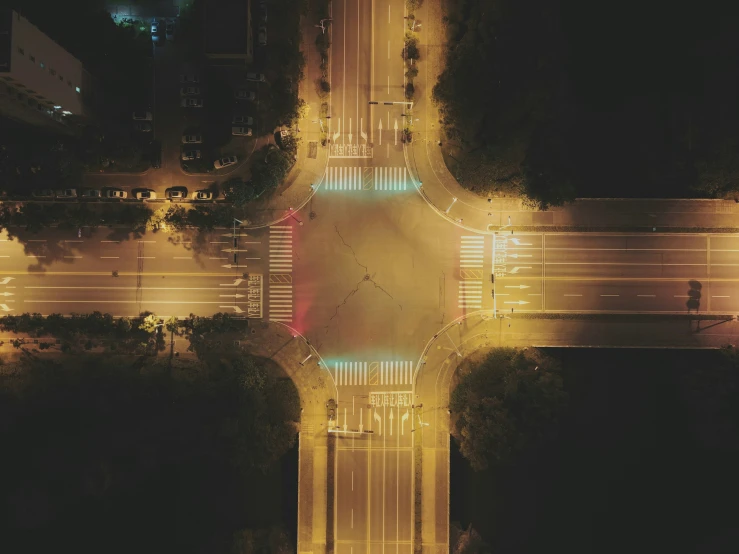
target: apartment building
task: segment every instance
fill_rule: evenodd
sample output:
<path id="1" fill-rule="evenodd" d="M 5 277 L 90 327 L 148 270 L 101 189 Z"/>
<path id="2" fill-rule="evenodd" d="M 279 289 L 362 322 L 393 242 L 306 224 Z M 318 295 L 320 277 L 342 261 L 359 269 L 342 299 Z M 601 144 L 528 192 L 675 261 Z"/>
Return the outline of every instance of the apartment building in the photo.
<path id="1" fill-rule="evenodd" d="M 91 101 L 94 96 L 94 81 L 80 61 L 56 43 L 21 15 L 13 10 L 0 10 L 0 114 L 12 119 L 23 121 L 33 125 L 72 129 L 80 122 L 90 118 Z"/>

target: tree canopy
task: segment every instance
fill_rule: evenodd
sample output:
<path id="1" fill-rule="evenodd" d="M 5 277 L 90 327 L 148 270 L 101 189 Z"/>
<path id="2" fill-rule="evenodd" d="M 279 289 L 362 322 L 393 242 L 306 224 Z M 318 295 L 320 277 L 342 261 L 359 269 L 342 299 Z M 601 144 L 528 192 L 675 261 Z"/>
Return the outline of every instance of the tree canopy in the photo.
<path id="1" fill-rule="evenodd" d="M 519 350 L 508 348 L 492 349 L 477 365 L 466 365 L 460 368 L 459 380 L 452 394 L 450 405 L 454 420 L 453 434 L 460 444 L 460 450 L 474 469 L 481 470 L 496 462 L 506 462 L 518 451 L 540 444 L 556 435 L 558 418 L 567 402 L 567 393 L 563 391 L 563 384 L 557 363 L 536 349 Z"/>
<path id="2" fill-rule="evenodd" d="M 222 353 L 221 358 L 204 361 L 186 373 L 118 356 L 69 356 L 53 359 L 26 358 L 17 372 L 0 376 L 0 440 L 4 447 L 0 463 L 0 529 L 3 547 L 9 552 L 38 553 L 74 543 L 76 553 L 202 553 L 254 552 L 246 548 L 245 541 L 260 544 L 273 542 L 285 551 L 290 540 L 277 528 L 266 535 L 248 529 L 280 522 L 262 517 L 269 489 L 283 478 L 273 470 L 284 453 L 293 446 L 300 412 L 297 391 L 290 380 L 280 379 L 269 361 L 242 355 L 232 356 Z"/>

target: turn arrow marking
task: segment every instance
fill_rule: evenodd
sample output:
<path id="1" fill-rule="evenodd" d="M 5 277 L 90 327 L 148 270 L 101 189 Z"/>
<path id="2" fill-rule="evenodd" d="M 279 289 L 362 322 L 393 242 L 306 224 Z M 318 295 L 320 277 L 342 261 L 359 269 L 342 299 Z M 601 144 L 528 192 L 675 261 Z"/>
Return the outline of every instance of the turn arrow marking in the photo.
<path id="1" fill-rule="evenodd" d="M 519 270 L 524 269 L 533 269 L 530 267 L 519 267 L 517 266 L 513 268 L 510 273 L 513 274 L 518 273 Z"/>
<path id="2" fill-rule="evenodd" d="M 379 124 L 379 144 L 380 146 L 382 144 L 381 140 L 382 141 L 382 120 L 380 117 Z"/>
<path id="3" fill-rule="evenodd" d="M 379 434 L 381 437 L 382 433 L 382 421 L 381 417 L 377 412 L 375 409 L 374 415 L 374 419 L 378 422 L 379 426 Z"/>
<path id="4" fill-rule="evenodd" d="M 522 243 L 521 244 L 520 239 L 514 238 L 509 239 L 516 245 L 519 246 L 531 246 L 531 243 Z"/>
<path id="5" fill-rule="evenodd" d="M 243 311 L 240 307 L 236 306 L 219 306 L 219 308 L 231 308 L 237 313 L 243 313 Z"/>
<path id="6" fill-rule="evenodd" d="M 7 285 L 10 281 L 14 279 L 13 277 L 5 277 L 1 282 L 0 280 L 0 285 Z"/>
<path id="7" fill-rule="evenodd" d="M 390 413 L 389 417 L 391 425 L 390 430 L 390 436 L 394 435 L 393 434 L 393 423 L 394 417 L 393 410 L 392 407 Z"/>
<path id="8" fill-rule="evenodd" d="M 240 279 L 235 279 L 233 283 L 229 284 L 220 284 L 220 286 L 237 286 L 241 284 L 244 280 L 245 279 L 238 278 Z"/>
<path id="9" fill-rule="evenodd" d="M 505 288 L 525 289 L 530 288 L 531 287 L 526 285 L 520 284 L 522 285 L 512 286 L 507 286 L 506 284 Z"/>
<path id="10" fill-rule="evenodd" d="M 5 304 L 0 304 L 0 309 L 5 312 L 8 312 L 13 310 L 14 309 L 10 308 Z"/>
<path id="11" fill-rule="evenodd" d="M 404 435 L 404 424 L 409 417 L 409 414 L 407 409 L 406 412 L 402 415 L 401 420 L 401 435 Z"/>
<path id="12" fill-rule="evenodd" d="M 510 257 L 515 258 L 513 259 L 522 258 L 529 258 L 533 256 L 531 255 L 519 254 L 515 253 L 513 254 L 506 254 Z"/>
<path id="13" fill-rule="evenodd" d="M 241 298 L 245 296 L 246 295 L 237 294 L 233 294 L 235 295 L 218 295 L 221 297 L 237 298 Z"/>
<path id="14" fill-rule="evenodd" d="M 507 301 L 503 303 L 508 304 L 513 304 L 524 305 L 529 303 L 529 302 L 521 300 L 517 301 Z"/>

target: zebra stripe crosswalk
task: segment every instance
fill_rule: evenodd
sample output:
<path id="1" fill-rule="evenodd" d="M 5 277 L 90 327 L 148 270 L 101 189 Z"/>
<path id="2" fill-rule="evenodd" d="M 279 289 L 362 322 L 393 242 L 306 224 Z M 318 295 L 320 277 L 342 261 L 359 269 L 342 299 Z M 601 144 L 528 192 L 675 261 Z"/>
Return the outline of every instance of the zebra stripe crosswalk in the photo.
<path id="1" fill-rule="evenodd" d="M 331 372 L 337 386 L 360 386 L 369 385 L 373 386 L 388 385 L 411 385 L 413 377 L 413 361 L 373 361 L 371 362 L 334 362 Z"/>
<path id="2" fill-rule="evenodd" d="M 462 236 L 460 250 L 460 280 L 458 286 L 458 308 L 471 308 L 482 309 L 482 286 L 484 247 L 484 236 L 472 235 L 474 236 Z"/>
<path id="3" fill-rule="evenodd" d="M 359 191 L 363 190 L 404 191 L 408 189 L 408 172 L 406 167 L 328 167 L 324 176 L 324 186 L 326 190 Z"/>
<path id="4" fill-rule="evenodd" d="M 292 322 L 292 280 L 291 276 L 292 270 L 292 227 L 288 225 L 269 227 L 269 270 L 270 274 L 269 285 L 269 321 Z"/>

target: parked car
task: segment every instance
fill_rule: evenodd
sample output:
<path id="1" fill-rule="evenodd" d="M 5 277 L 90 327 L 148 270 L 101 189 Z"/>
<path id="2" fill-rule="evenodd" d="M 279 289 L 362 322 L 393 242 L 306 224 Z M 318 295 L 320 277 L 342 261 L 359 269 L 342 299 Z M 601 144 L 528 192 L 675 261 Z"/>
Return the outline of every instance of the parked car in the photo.
<path id="1" fill-rule="evenodd" d="M 77 197 L 77 193 L 76 189 L 64 189 L 60 190 L 56 190 L 55 192 L 55 196 L 62 199 L 67 198 L 75 198 Z"/>
<path id="2" fill-rule="evenodd" d="M 182 160 L 191 160 L 200 159 L 201 157 L 201 151 L 199 150 L 188 150 L 182 152 L 181 157 Z"/>
<path id="3" fill-rule="evenodd" d="M 239 159 L 235 156 L 229 156 L 216 160 L 214 163 L 214 168 L 219 169 L 227 167 L 236 164 Z"/>
<path id="4" fill-rule="evenodd" d="M 234 92 L 234 98 L 238 100 L 246 100 L 253 101 L 256 99 L 256 95 L 254 91 L 250 91 L 243 89 L 239 89 Z"/>
<path id="5" fill-rule="evenodd" d="M 50 189 L 38 189 L 40 190 L 36 190 L 32 191 L 32 197 L 37 198 L 54 198 L 54 191 Z"/>
<path id="6" fill-rule="evenodd" d="M 260 26 L 258 32 L 258 41 L 260 46 L 266 46 L 267 44 L 267 31 L 265 26 Z"/>
<path id="7" fill-rule="evenodd" d="M 232 135 L 235 136 L 252 136 L 252 129 L 248 127 L 232 127 Z"/>
<path id="8" fill-rule="evenodd" d="M 183 135 L 182 138 L 182 143 L 185 144 L 201 144 L 202 142 L 202 135 L 192 134 L 190 135 Z"/>
<path id="9" fill-rule="evenodd" d="M 213 198 L 213 194 L 211 191 L 207 190 L 201 190 L 193 192 L 192 197 L 193 200 L 210 200 Z"/>
<path id="10" fill-rule="evenodd" d="M 153 120 L 151 112 L 145 111 L 147 112 L 133 112 L 133 120 L 144 121 L 149 121 Z"/>
<path id="11" fill-rule="evenodd" d="M 175 22 L 173 21 L 168 21 L 166 24 L 166 32 L 165 32 L 167 41 L 168 40 L 172 40 L 174 39 L 175 31 Z"/>
<path id="12" fill-rule="evenodd" d="M 266 80 L 265 76 L 261 73 L 251 72 L 247 72 L 246 75 L 246 80 L 254 82 L 265 82 Z"/>
<path id="13" fill-rule="evenodd" d="M 199 76 L 187 74 L 184 74 L 180 76 L 180 82 L 184 84 L 196 84 L 200 82 Z"/>
<path id="14" fill-rule="evenodd" d="M 181 99 L 181 107 L 202 108 L 204 103 L 202 98 L 196 98 L 189 97 Z"/>
<path id="15" fill-rule="evenodd" d="M 97 198 L 101 198 L 101 191 L 97 189 L 86 189 L 82 191 L 81 197 L 84 198 L 90 198 L 88 199 Z"/>
<path id="16" fill-rule="evenodd" d="M 107 198 L 118 199 L 125 199 L 127 196 L 127 192 L 120 189 L 115 188 L 111 188 L 106 191 L 106 196 Z"/>
<path id="17" fill-rule="evenodd" d="M 166 196 L 171 200 L 179 200 L 186 199 L 188 194 L 187 188 L 183 186 L 177 186 L 171 188 L 166 191 Z"/>
<path id="18" fill-rule="evenodd" d="M 196 96 L 200 95 L 201 89 L 200 91 L 200 87 L 194 86 L 190 86 L 186 87 L 182 87 L 180 91 L 181 96 Z"/>
<path id="19" fill-rule="evenodd" d="M 148 190 L 140 190 L 135 192 L 135 198 L 139 200 L 153 200 L 157 198 L 155 191 L 146 189 Z"/>
<path id="20" fill-rule="evenodd" d="M 150 122 L 146 121 L 136 121 L 134 124 L 134 130 L 141 132 L 151 132 L 152 130 L 152 126 Z"/>
<path id="21" fill-rule="evenodd" d="M 252 117 L 248 116 L 240 115 L 234 115 L 232 119 L 232 125 L 253 125 L 254 122 Z"/>

